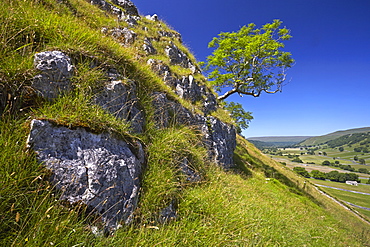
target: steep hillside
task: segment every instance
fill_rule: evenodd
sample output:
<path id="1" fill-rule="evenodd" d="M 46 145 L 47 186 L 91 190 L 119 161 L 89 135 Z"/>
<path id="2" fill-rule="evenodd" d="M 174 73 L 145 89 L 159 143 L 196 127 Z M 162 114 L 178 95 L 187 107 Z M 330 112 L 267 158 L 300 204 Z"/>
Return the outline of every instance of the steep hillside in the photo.
<path id="1" fill-rule="evenodd" d="M 4 0 L 0 12 L 1 29 L 0 36 L 0 152 L 0 246 L 271 246 L 367 246 L 369 242 L 369 225 L 322 194 L 317 188 L 282 165 L 265 156 L 250 143 L 235 133 L 229 114 L 219 106 L 212 88 L 201 73 L 193 56 L 181 42 L 181 35 L 154 16 L 141 17 L 133 2 L 126 0 L 38 0 L 22 1 Z"/>
<path id="2" fill-rule="evenodd" d="M 358 128 L 346 130 L 338 131 L 325 135 L 314 137 L 309 138 L 298 144 L 298 145 L 303 146 L 310 146 L 322 144 L 340 137 L 346 135 L 357 133 L 363 133 L 368 132 L 370 131 L 370 127 L 365 127 L 363 128 Z"/>

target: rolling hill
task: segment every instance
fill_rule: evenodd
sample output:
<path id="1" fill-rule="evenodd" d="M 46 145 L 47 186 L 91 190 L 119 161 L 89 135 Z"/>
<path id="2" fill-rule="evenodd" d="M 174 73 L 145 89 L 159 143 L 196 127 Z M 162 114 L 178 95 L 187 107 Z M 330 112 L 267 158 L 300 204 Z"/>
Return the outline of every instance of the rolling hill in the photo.
<path id="1" fill-rule="evenodd" d="M 370 131 L 370 127 L 364 127 L 362 128 L 357 128 L 345 130 L 338 131 L 324 135 L 320 136 L 312 137 L 307 139 L 303 141 L 298 144 L 300 146 L 310 146 L 322 144 L 340 137 L 343 136 L 355 133 L 365 133 Z"/>
<path id="2" fill-rule="evenodd" d="M 285 147 L 292 146 L 305 140 L 312 137 L 313 136 L 270 136 L 266 137 L 251 137 L 246 139 L 251 142 L 259 148 L 280 147 Z"/>

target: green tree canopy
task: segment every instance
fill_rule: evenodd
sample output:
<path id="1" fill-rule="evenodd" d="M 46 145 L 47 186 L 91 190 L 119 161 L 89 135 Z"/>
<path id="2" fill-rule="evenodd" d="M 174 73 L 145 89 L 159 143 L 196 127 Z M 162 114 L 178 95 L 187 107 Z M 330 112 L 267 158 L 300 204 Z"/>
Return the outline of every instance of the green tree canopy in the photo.
<path id="1" fill-rule="evenodd" d="M 311 177 L 316 178 L 314 179 L 318 179 L 325 180 L 326 178 L 326 174 L 318 170 L 312 170 L 311 173 Z"/>
<path id="2" fill-rule="evenodd" d="M 298 174 L 299 174 L 307 178 L 311 177 L 310 176 L 310 175 L 306 169 L 302 167 L 294 167 L 293 170 L 294 171 Z"/>
<path id="3" fill-rule="evenodd" d="M 322 162 L 322 165 L 326 166 L 330 166 L 330 161 L 326 160 Z"/>
<path id="4" fill-rule="evenodd" d="M 218 97 L 220 101 L 235 93 L 257 97 L 263 92 L 270 93 L 275 93 L 282 90 L 283 83 L 286 78 L 286 70 L 291 67 L 294 62 L 289 52 L 281 51 L 284 47 L 283 41 L 288 41 L 291 37 L 289 28 L 280 28 L 282 22 L 279 20 L 275 20 L 271 23 L 267 23 L 260 29 L 256 29 L 256 25 L 252 23 L 247 26 L 243 26 L 238 32 L 222 32 L 209 43 L 209 47 L 215 48 L 212 54 L 207 59 L 206 70 L 210 71 L 209 76 L 217 90 L 226 87 L 229 91 Z"/>
<path id="5" fill-rule="evenodd" d="M 253 119 L 252 113 L 250 112 L 246 112 L 243 108 L 241 104 L 233 102 L 226 102 L 225 107 L 230 113 L 231 117 L 233 118 L 235 122 L 235 126 L 238 133 L 241 133 L 242 129 L 247 129 L 248 127 L 249 122 Z"/>

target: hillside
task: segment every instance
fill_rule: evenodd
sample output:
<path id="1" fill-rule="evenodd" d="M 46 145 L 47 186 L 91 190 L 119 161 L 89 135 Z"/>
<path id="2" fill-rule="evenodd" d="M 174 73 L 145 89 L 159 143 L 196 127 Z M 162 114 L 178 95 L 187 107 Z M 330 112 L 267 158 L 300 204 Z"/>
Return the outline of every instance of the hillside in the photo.
<path id="1" fill-rule="evenodd" d="M 346 145 L 358 145 L 366 147 L 365 145 L 368 145 L 370 142 L 370 132 L 365 132 L 361 133 L 358 133 L 348 134 L 326 142 L 327 145 L 332 148 L 341 146 Z"/>
<path id="2" fill-rule="evenodd" d="M 357 128 L 345 130 L 338 131 L 324 135 L 320 136 L 314 137 L 309 138 L 298 144 L 298 145 L 303 146 L 312 146 L 322 144 L 335 139 L 342 136 L 357 133 L 363 133 L 368 132 L 370 131 L 370 127 L 366 127 L 362 128 Z"/>
<path id="3" fill-rule="evenodd" d="M 0 246 L 328 246 L 369 246 L 369 223 L 327 197 L 306 179 L 297 175 L 288 168 L 264 155 L 245 139 L 237 135 L 228 112 L 218 105 L 213 89 L 201 72 L 194 57 L 182 43 L 181 36 L 155 15 L 145 17 L 140 15 L 133 2 L 126 0 L 38 0 L 22 1 L 4 0 L 0 12 L 1 29 L 0 36 L 0 183 Z"/>
<path id="4" fill-rule="evenodd" d="M 311 138 L 311 136 L 273 136 L 269 137 L 251 137 L 246 140 L 250 141 L 259 148 L 281 147 L 285 147 L 292 146 L 305 140 L 309 138 Z"/>

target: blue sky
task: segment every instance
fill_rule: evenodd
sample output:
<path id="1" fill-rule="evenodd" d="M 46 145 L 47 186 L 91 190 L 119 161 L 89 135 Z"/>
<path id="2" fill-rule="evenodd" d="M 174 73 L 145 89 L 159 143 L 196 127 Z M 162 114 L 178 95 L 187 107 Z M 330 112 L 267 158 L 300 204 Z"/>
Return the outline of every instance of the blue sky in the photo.
<path id="1" fill-rule="evenodd" d="M 287 77 L 290 82 L 284 87 L 282 93 L 274 94 L 263 94 L 259 98 L 232 96 L 230 100 L 243 104 L 244 109 L 253 113 L 254 119 L 247 130 L 243 131 L 243 135 L 247 137 L 258 136 L 290 136 L 294 135 L 307 136 L 321 135 L 340 130 L 370 126 L 370 0 L 234 0 L 222 1 L 200 0 L 177 1 L 169 0 L 133 0 L 142 15 L 156 14 L 174 29 L 182 34 L 184 43 L 195 55 L 199 61 L 205 61 L 206 57 L 211 54 L 212 50 L 207 48 L 209 41 L 219 33 L 239 30 L 242 26 L 254 22 L 258 27 L 275 19 L 281 19 L 284 25 L 291 30 L 292 39 L 286 43 L 285 50 L 291 52 L 296 62 L 295 66 L 290 69 Z"/>

